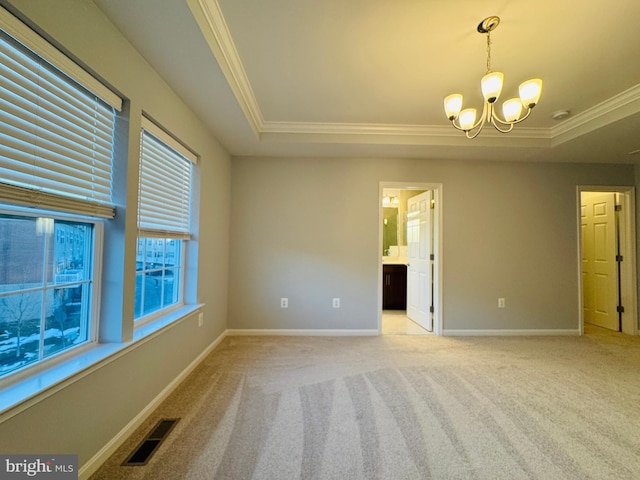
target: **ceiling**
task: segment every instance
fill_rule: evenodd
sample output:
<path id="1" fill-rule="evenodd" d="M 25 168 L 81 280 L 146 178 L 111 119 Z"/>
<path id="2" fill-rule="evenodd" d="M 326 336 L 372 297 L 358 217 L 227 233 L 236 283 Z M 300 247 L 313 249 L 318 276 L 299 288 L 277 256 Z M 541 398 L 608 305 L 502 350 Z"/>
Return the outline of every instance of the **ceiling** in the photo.
<path id="1" fill-rule="evenodd" d="M 634 0 L 423 0 L 93 0 L 234 156 L 359 156 L 455 159 L 484 159 L 624 163 L 640 161 L 640 136 L 640 1 Z M 470 140 L 450 125 L 443 112 L 443 98 L 453 92 L 465 95 L 465 105 L 481 109 L 480 79 L 486 71 L 486 36 L 478 33 L 476 26 L 487 16 L 498 15 L 502 22 L 492 34 L 492 69 L 505 72 L 504 99 L 517 95 L 518 84 L 535 76 L 544 79 L 542 99 L 529 118 L 504 135 L 487 125 L 476 139 Z M 551 116 L 562 109 L 572 114 L 560 122 Z"/>

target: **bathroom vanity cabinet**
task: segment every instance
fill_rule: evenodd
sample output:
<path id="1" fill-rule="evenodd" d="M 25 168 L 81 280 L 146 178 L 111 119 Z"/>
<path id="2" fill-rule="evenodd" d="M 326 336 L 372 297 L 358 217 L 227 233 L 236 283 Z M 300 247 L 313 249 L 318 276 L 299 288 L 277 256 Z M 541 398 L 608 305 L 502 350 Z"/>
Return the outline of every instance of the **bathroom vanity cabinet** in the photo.
<path id="1" fill-rule="evenodd" d="M 388 310 L 406 310 L 407 284 L 407 266 L 399 264 L 383 264 L 383 309 Z"/>

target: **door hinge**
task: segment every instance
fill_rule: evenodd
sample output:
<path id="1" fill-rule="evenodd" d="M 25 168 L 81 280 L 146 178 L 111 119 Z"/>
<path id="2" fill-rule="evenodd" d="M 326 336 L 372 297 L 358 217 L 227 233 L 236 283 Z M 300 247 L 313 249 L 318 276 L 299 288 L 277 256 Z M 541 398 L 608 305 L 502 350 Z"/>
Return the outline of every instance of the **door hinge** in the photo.
<path id="1" fill-rule="evenodd" d="M 430 313 L 434 313 L 434 307 L 432 304 L 430 307 Z"/>
<path id="2" fill-rule="evenodd" d="M 623 306 L 619 305 L 618 307 L 617 305 L 617 313 L 624 313 L 625 310 Z"/>
<path id="3" fill-rule="evenodd" d="M 623 256 L 621 255 L 616 255 L 616 261 L 618 262 L 622 262 L 623 260 Z"/>
<path id="4" fill-rule="evenodd" d="M 433 261 L 435 260 L 435 258 L 434 254 L 430 254 L 430 260 Z"/>
<path id="5" fill-rule="evenodd" d="M 615 211 L 622 211 L 622 205 L 615 205 Z"/>

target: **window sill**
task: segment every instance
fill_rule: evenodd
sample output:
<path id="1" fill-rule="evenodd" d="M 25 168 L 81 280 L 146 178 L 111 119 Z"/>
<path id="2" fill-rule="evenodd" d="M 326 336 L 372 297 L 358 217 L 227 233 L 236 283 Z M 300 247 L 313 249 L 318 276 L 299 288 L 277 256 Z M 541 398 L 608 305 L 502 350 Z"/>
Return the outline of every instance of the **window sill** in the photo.
<path id="1" fill-rule="evenodd" d="M 41 401 L 110 363 L 131 350 L 143 344 L 157 335 L 162 331 L 188 318 L 201 309 L 202 305 L 187 305 L 179 308 L 135 328 L 132 341 L 119 343 L 96 343 L 81 347 L 70 353 L 70 357 L 51 366 L 38 371 L 4 387 L 0 392 L 0 423 L 5 421 Z"/>

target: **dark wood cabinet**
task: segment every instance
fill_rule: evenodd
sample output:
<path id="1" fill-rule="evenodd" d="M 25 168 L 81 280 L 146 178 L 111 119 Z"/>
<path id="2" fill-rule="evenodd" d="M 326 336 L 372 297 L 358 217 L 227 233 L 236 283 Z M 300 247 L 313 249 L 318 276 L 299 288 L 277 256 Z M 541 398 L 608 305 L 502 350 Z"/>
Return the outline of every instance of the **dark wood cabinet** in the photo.
<path id="1" fill-rule="evenodd" d="M 407 269 L 406 265 L 383 265 L 383 309 L 387 310 L 406 310 L 407 278 Z"/>

